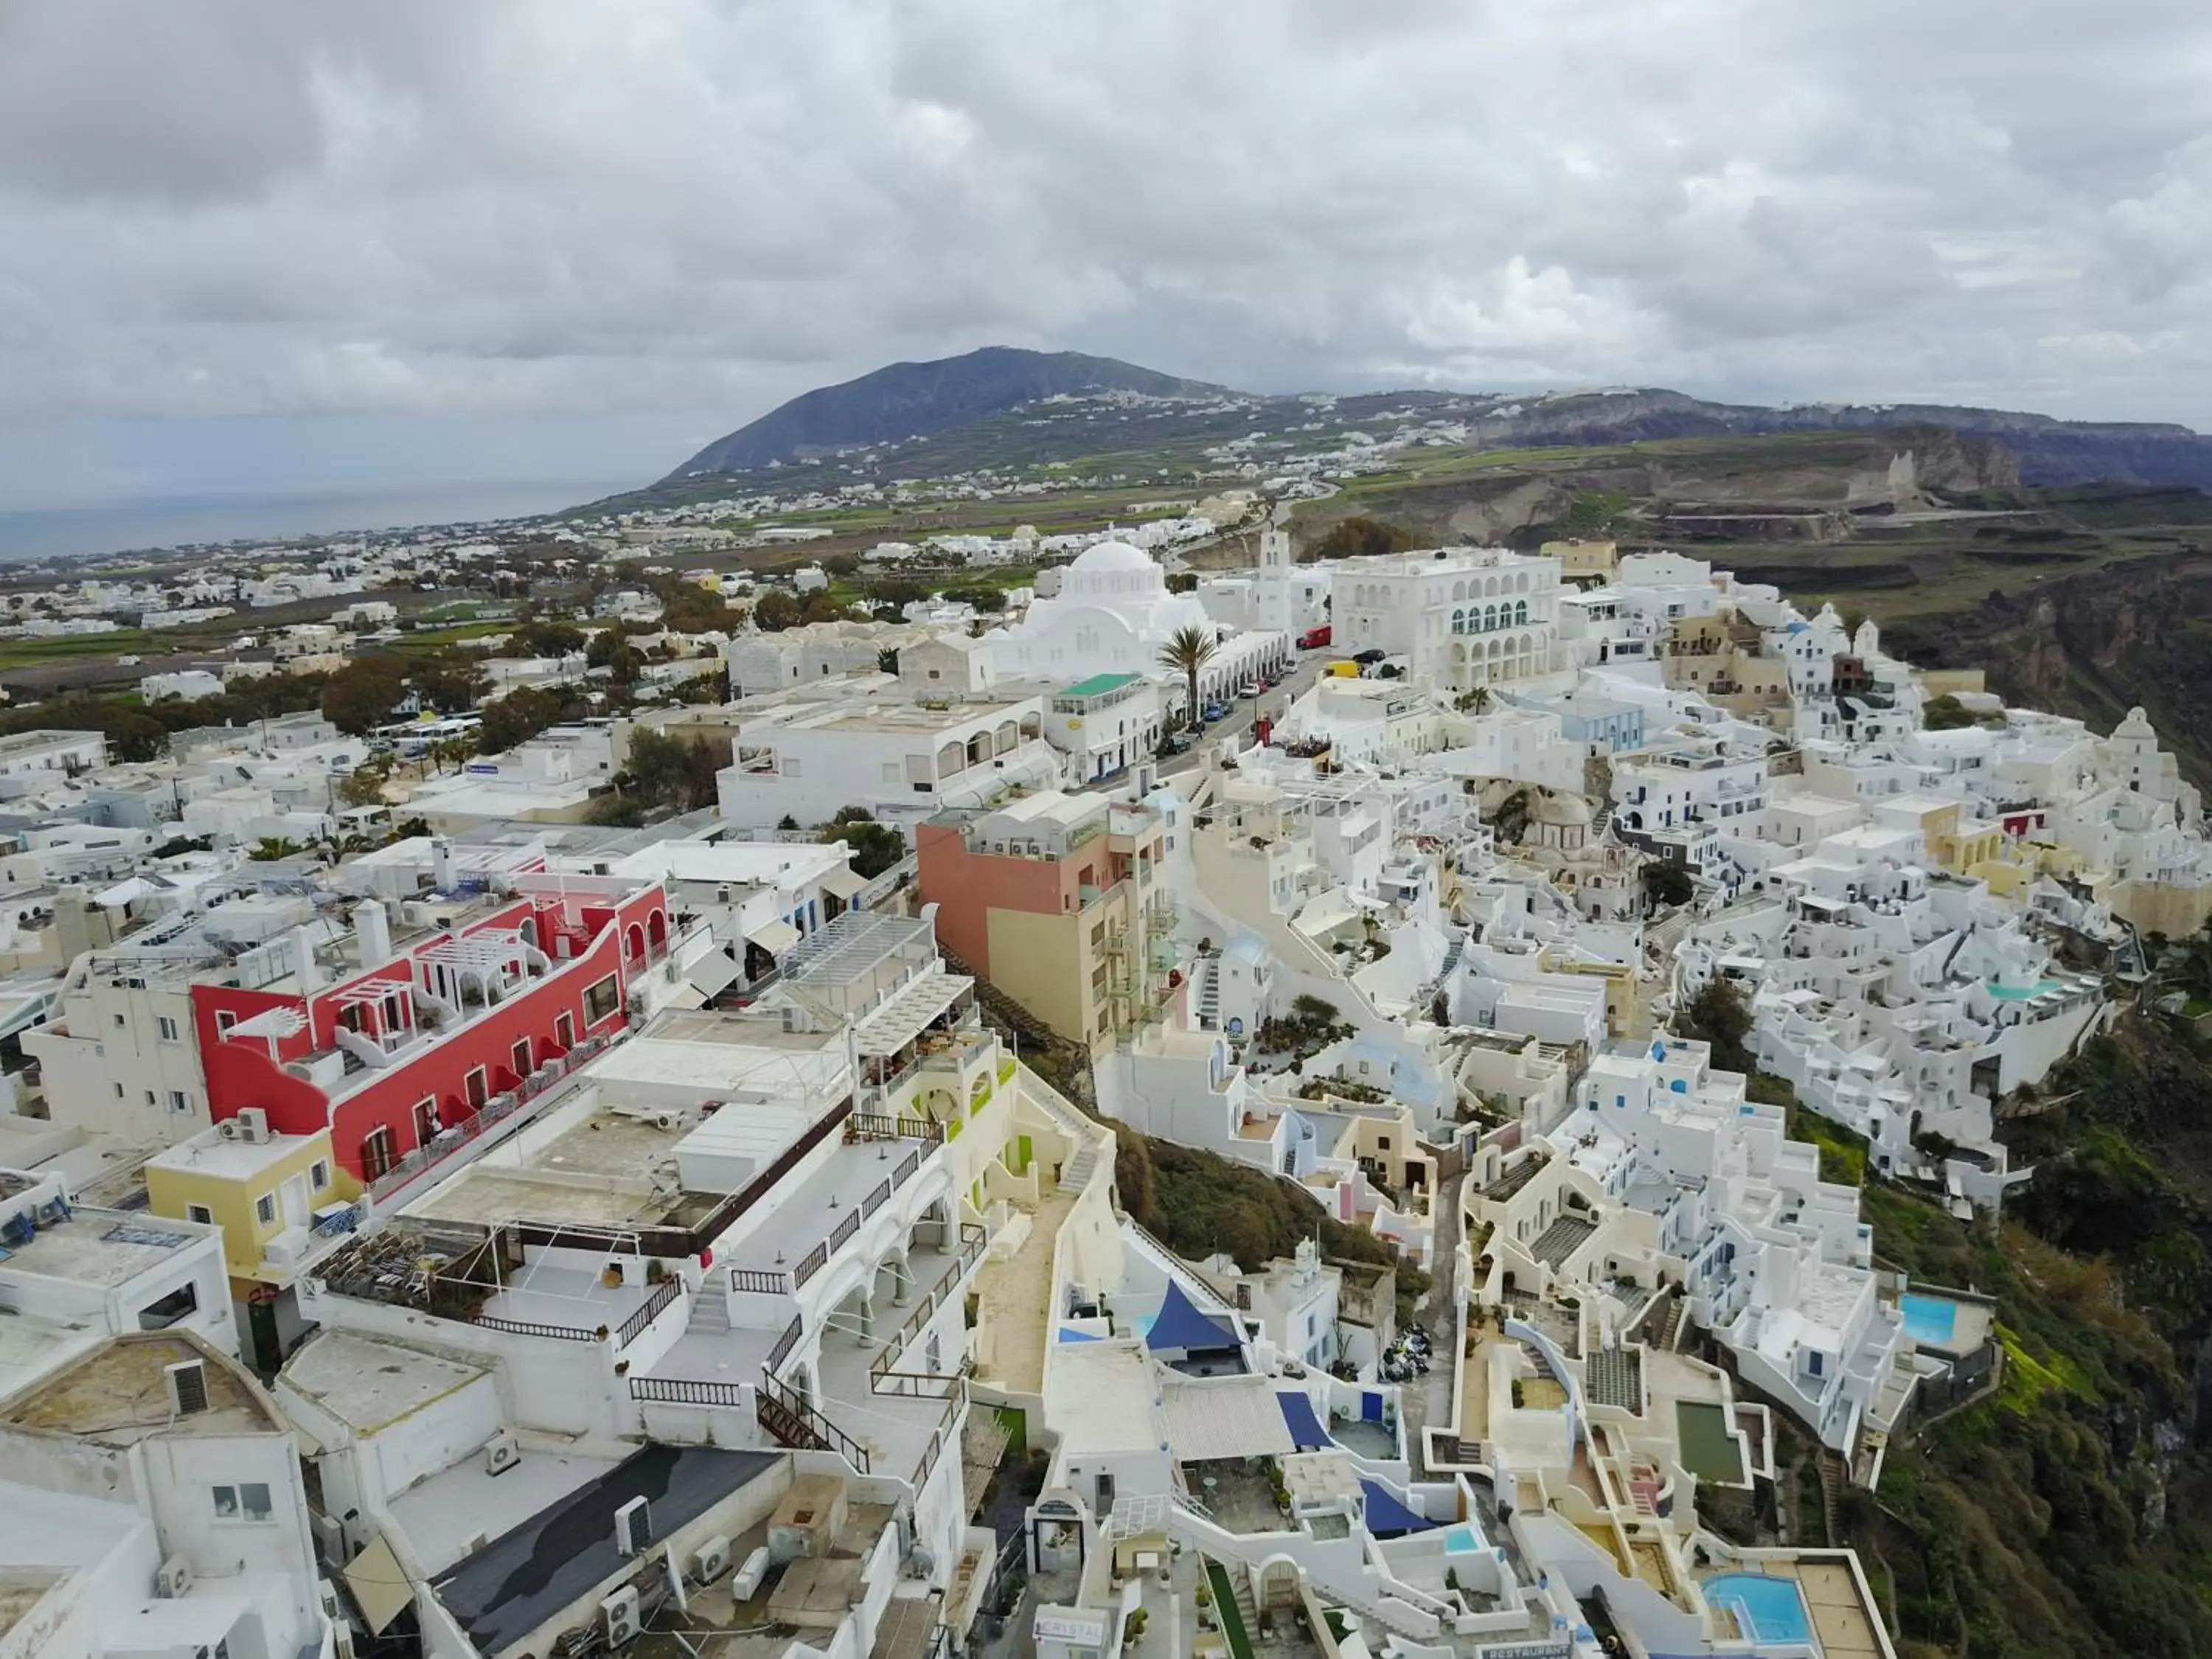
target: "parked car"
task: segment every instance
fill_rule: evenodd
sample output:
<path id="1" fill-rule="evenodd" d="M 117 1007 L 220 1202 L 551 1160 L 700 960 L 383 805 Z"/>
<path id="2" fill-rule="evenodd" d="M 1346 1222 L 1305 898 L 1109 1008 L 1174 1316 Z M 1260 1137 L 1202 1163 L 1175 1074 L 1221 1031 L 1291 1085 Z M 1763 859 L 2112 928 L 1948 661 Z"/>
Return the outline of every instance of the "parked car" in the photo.
<path id="1" fill-rule="evenodd" d="M 1230 712 L 1227 703 L 1216 700 L 1205 704 L 1204 715 L 1208 721 L 1217 721 L 1225 717 Z"/>
<path id="2" fill-rule="evenodd" d="M 1364 666 L 1382 662 L 1387 653 L 1378 647 L 1357 653 L 1351 660 Z"/>
<path id="3" fill-rule="evenodd" d="M 1263 688 L 1259 682 L 1249 682 L 1238 689 L 1237 696 L 1243 699 L 1252 699 L 1260 696 Z"/>

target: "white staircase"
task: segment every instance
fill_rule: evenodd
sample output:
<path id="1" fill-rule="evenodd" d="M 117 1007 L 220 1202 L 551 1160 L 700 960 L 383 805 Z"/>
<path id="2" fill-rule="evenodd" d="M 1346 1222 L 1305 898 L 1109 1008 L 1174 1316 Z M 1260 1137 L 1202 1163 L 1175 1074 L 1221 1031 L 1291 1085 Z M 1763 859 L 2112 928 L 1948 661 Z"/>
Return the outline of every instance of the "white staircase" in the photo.
<path id="1" fill-rule="evenodd" d="M 728 1333 L 732 1328 L 728 1316 L 728 1276 L 726 1268 L 716 1268 L 707 1276 L 693 1301 L 686 1326 L 687 1334 L 717 1335 Z"/>
<path id="2" fill-rule="evenodd" d="M 1218 953 L 1201 958 L 1200 968 L 1203 976 L 1197 1004 L 1198 1020 L 1200 1029 L 1211 1030 L 1219 1029 L 1220 966 Z"/>
<path id="3" fill-rule="evenodd" d="M 1446 1604 L 1413 1586 L 1382 1577 L 1369 1567 L 1347 1571 L 1333 1562 L 1316 1564 L 1310 1559 L 1301 1565 L 1311 1583 L 1324 1599 L 1349 1606 L 1406 1638 L 1433 1638 L 1445 1631 Z M 1170 1533 L 1205 1555 L 1250 1568 L 1280 1554 L 1267 1534 L 1247 1535 L 1227 1531 L 1185 1500 L 1178 1498 L 1167 1500 L 1164 1518 Z M 1246 1607 L 1247 1596 L 1240 1592 L 1237 1605 L 1246 1613 L 1248 1630 L 1256 1629 L 1256 1614 Z M 1249 1577 L 1249 1571 L 1231 1575 L 1241 1583 Z"/>

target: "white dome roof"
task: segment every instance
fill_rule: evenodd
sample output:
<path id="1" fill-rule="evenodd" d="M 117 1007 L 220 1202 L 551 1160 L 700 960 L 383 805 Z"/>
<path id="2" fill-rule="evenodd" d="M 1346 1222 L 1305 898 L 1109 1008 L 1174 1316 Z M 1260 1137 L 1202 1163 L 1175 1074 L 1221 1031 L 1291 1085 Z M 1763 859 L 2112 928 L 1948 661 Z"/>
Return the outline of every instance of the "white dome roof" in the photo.
<path id="1" fill-rule="evenodd" d="M 1073 569 L 1086 573 L 1105 573 L 1155 568 L 1153 562 L 1146 553 L 1128 543 L 1109 539 L 1094 544 L 1081 554 L 1073 562 Z"/>

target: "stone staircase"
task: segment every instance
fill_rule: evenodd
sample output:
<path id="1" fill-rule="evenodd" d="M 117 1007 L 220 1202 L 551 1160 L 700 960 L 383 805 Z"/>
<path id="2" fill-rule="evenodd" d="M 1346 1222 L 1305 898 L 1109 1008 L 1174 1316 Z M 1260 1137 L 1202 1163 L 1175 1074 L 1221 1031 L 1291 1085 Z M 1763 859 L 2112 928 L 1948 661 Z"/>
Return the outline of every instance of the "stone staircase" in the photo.
<path id="1" fill-rule="evenodd" d="M 1670 1298 L 1663 1316 L 1652 1336 L 1652 1346 L 1658 1351 L 1672 1352 L 1676 1349 L 1679 1335 L 1687 1311 L 1687 1298 L 1677 1291 Z"/>
<path id="2" fill-rule="evenodd" d="M 732 1328 L 728 1316 L 727 1301 L 729 1285 L 727 1267 L 717 1267 L 707 1276 L 692 1304 L 686 1328 L 687 1334 L 717 1335 L 727 1334 Z"/>
<path id="3" fill-rule="evenodd" d="M 1244 1631 L 1256 1641 L 1261 1628 L 1256 1598 L 1252 1588 L 1252 1573 L 1248 1570 L 1237 1570 L 1229 1573 L 1235 1604 L 1241 1616 Z"/>
<path id="4" fill-rule="evenodd" d="M 1199 967 L 1203 977 L 1196 1006 L 1199 1024 L 1202 1030 L 1218 1030 L 1219 1026 L 1219 960 L 1218 952 L 1212 952 L 1201 958 Z"/>
<path id="5" fill-rule="evenodd" d="M 1302 1564 L 1307 1579 L 1325 1601 L 1339 1601 L 1373 1619 L 1402 1637 L 1433 1639 L 1444 1629 L 1445 1604 L 1439 1599 L 1369 1568 L 1342 1571 L 1333 1562 L 1308 1561 Z M 1229 1576 L 1241 1586 L 1236 1598 L 1249 1632 L 1257 1632 L 1256 1612 L 1249 1600 L 1249 1569 L 1279 1555 L 1279 1540 L 1263 1534 L 1248 1535 L 1228 1531 L 1187 1499 L 1173 1496 L 1166 1500 L 1162 1518 L 1170 1532 L 1201 1553 L 1235 1568 Z"/>
<path id="6" fill-rule="evenodd" d="M 1086 1187 L 1098 1160 L 1097 1142 L 1086 1137 L 1080 1143 L 1075 1153 L 1061 1169 L 1059 1183 L 1061 1188 L 1078 1194 Z"/>
<path id="7" fill-rule="evenodd" d="M 1817 1470 L 1821 1490 L 1824 1540 L 1832 1548 L 1841 1545 L 1841 1498 L 1846 1478 L 1844 1462 L 1839 1453 L 1823 1447 L 1818 1460 Z"/>

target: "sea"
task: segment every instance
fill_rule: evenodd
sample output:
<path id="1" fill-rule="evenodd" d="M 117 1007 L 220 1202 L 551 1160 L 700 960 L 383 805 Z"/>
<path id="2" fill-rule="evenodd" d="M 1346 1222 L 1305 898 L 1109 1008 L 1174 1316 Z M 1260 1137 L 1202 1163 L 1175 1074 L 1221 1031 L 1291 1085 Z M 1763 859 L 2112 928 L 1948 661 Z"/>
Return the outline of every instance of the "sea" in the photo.
<path id="1" fill-rule="evenodd" d="M 594 482 L 454 484 L 374 492 L 139 500 L 111 505 L 33 510 L 0 510 L 0 561 L 99 556 L 206 544 L 303 535 L 379 532 L 419 526 L 471 523 L 551 514 L 637 486 L 636 478 Z"/>

